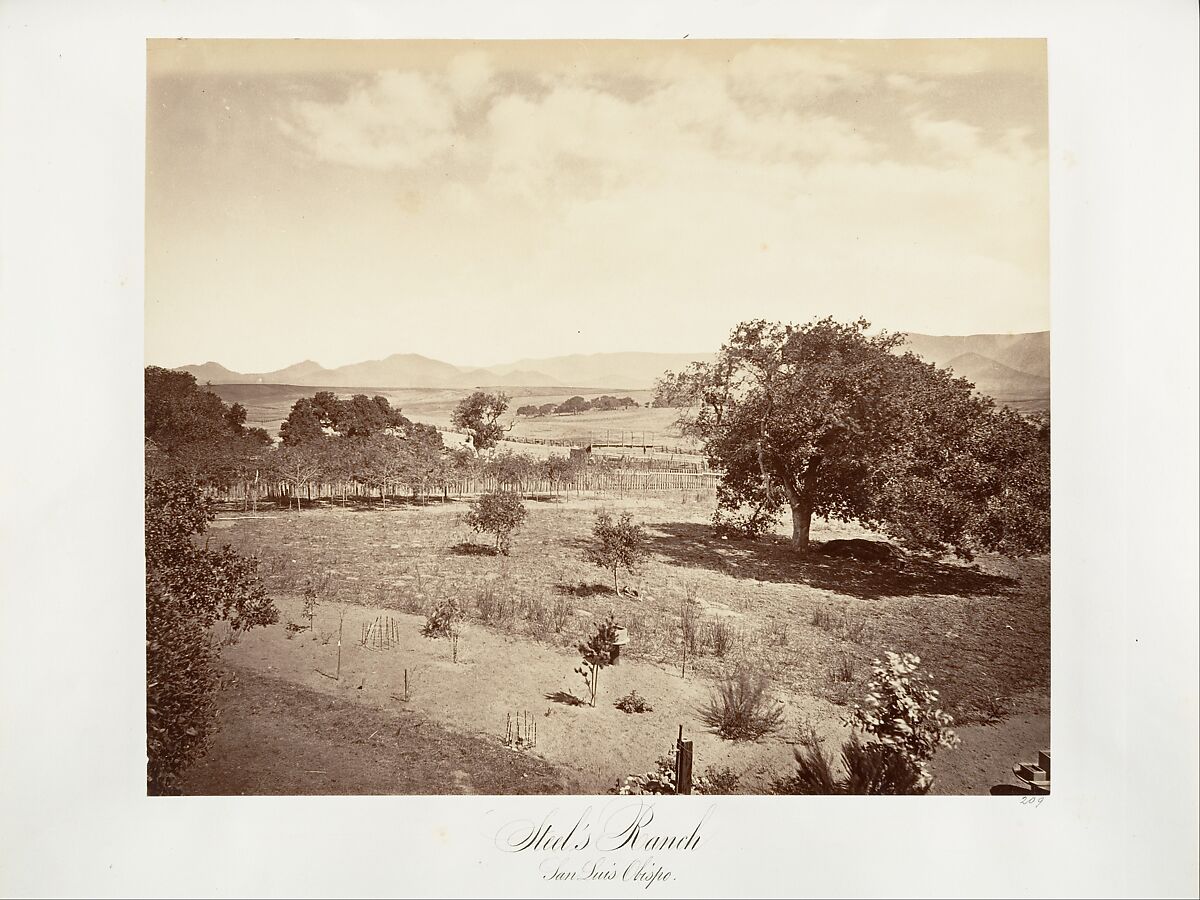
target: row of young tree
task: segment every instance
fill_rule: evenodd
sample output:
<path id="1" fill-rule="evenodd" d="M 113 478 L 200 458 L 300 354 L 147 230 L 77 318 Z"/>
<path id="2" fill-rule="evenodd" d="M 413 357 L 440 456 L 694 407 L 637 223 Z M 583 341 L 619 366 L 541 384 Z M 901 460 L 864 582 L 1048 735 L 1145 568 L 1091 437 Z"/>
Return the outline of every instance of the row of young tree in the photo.
<path id="1" fill-rule="evenodd" d="M 639 407 L 638 403 L 630 397 L 617 397 L 610 395 L 603 395 L 590 400 L 578 395 L 569 398 L 561 403 L 548 403 L 540 405 L 524 405 L 517 408 L 516 415 L 524 417 L 538 417 L 550 415 L 572 415 L 591 410 L 604 411 L 611 411 Z"/>
<path id="2" fill-rule="evenodd" d="M 509 452 L 491 453 L 504 431 L 498 422 L 506 407 L 507 397 L 478 392 L 461 401 L 454 420 L 470 434 L 472 447 L 447 448 L 435 427 L 410 421 L 384 397 L 359 395 L 344 400 L 327 391 L 297 400 L 281 428 L 281 445 L 276 449 L 265 430 L 245 428 L 245 410 L 237 404 L 227 407 L 216 395 L 199 387 L 190 374 L 150 367 L 146 369 L 146 468 L 149 479 L 181 475 L 213 493 L 239 490 L 248 505 L 283 484 L 299 509 L 302 495 L 314 485 L 325 485 L 344 498 L 365 491 L 386 498 L 404 490 L 418 498 L 445 493 L 450 485 L 486 480 L 504 489 L 522 493 L 531 482 L 549 483 L 552 490 L 566 487 L 577 479 L 582 464 L 562 456 L 541 459 Z"/>

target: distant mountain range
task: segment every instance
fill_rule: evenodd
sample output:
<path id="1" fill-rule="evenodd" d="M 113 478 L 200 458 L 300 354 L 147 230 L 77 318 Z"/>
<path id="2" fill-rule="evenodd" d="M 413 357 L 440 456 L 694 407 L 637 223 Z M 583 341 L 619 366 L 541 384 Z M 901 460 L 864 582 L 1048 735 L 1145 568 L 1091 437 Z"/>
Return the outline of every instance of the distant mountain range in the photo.
<path id="1" fill-rule="evenodd" d="M 652 388 L 655 380 L 666 370 L 679 370 L 692 361 L 711 361 L 713 353 L 679 354 L 626 352 L 525 359 L 484 368 L 459 367 L 416 354 L 396 354 L 389 357 L 328 369 L 310 359 L 273 372 L 237 373 L 215 362 L 178 367 L 192 373 L 200 384 L 283 384 L 318 387 L 383 388 L 561 387 L 568 386 L 610 390 L 643 390 Z M 975 383 L 979 391 L 999 398 L 1049 398 L 1050 355 L 1050 332 L 1017 334 L 984 334 L 961 336 L 935 336 L 909 332 L 907 347 L 928 361 L 952 370 Z"/>
<path id="2" fill-rule="evenodd" d="M 667 369 L 679 369 L 694 360 L 709 360 L 714 354 L 673 354 L 624 352 L 519 360 L 513 363 L 484 368 L 459 367 L 416 354 L 396 354 L 386 358 L 327 369 L 310 359 L 273 372 L 257 373 L 235 372 L 215 362 L 183 366 L 178 369 L 193 374 L 200 384 L 284 384 L 324 387 L 435 388 L 574 386 L 613 390 L 642 390 L 652 388 L 655 380 Z"/>

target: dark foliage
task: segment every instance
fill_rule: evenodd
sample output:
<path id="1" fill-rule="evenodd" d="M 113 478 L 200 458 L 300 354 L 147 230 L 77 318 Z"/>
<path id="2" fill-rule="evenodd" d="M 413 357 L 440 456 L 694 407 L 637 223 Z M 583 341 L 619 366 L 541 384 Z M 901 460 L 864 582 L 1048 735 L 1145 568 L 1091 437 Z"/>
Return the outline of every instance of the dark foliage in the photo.
<path id="1" fill-rule="evenodd" d="M 884 532 L 911 549 L 934 552 L 952 551 L 967 558 L 978 549 L 1009 553 L 1044 552 L 1049 546 L 1049 425 L 1047 420 L 1030 420 L 974 394 L 972 384 L 901 350 L 903 335 L 869 335 L 866 320 L 845 324 L 827 318 L 799 326 L 753 320 L 737 326 L 712 364 L 697 364 L 679 376 L 668 373 L 665 382 L 695 401 L 697 411 L 684 425 L 703 440 L 712 463 L 724 471 L 715 524 L 753 534 L 763 533 L 785 508 L 791 512 L 794 547 L 806 551 L 813 516 L 860 522 Z"/>
<path id="2" fill-rule="evenodd" d="M 194 546 L 193 537 L 204 532 L 214 513 L 194 480 L 179 476 L 149 481 L 145 499 L 145 549 L 146 553 L 148 789 L 151 794 L 173 793 L 181 770 L 203 751 L 213 721 L 212 696 L 216 688 L 215 655 L 207 628 L 217 619 L 227 619 L 237 632 L 278 621 L 278 614 L 258 579 L 255 561 L 241 557 L 227 545 L 216 551 Z"/>
<path id="3" fill-rule="evenodd" d="M 782 794 L 817 795 L 916 795 L 928 792 L 929 784 L 923 781 L 920 770 L 901 752 L 878 743 L 862 744 L 856 733 L 841 746 L 841 771 L 838 770 L 833 757 L 822 748 L 818 739 L 810 733 L 794 751 L 797 764 L 795 775 L 775 781 L 774 792 Z"/>

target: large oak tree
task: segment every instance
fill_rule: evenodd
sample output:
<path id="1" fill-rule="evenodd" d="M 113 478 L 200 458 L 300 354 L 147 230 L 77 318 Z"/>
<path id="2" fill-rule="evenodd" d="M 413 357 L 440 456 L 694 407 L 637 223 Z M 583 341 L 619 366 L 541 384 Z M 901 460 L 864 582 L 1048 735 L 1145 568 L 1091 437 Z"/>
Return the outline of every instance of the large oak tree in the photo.
<path id="1" fill-rule="evenodd" d="M 751 532 L 766 531 L 786 505 L 791 514 L 794 548 L 808 549 L 813 516 L 863 522 L 913 549 L 954 552 L 967 557 L 979 549 L 1007 552 L 1045 551 L 1049 545 L 1049 424 L 1029 419 L 974 393 L 972 384 L 907 352 L 901 354 L 903 335 L 870 334 L 865 320 L 844 324 L 828 318 L 797 326 L 755 320 L 738 325 L 712 364 L 694 364 L 681 375 L 666 375 L 673 385 L 685 384 L 694 405 L 684 425 L 703 439 L 711 462 L 724 471 L 715 521 Z"/>

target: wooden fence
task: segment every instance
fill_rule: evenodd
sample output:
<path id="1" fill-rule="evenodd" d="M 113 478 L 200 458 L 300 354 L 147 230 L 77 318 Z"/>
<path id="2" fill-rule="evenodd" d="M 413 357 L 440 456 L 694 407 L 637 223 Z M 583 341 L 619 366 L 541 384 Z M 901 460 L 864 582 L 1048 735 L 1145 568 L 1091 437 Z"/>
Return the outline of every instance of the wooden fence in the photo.
<path id="1" fill-rule="evenodd" d="M 605 471 L 582 471 L 568 482 L 554 482 L 540 478 L 529 478 L 519 481 L 503 482 L 493 477 L 481 476 L 442 483 L 429 483 L 421 487 L 398 482 L 387 485 L 368 485 L 357 481 L 337 482 L 322 481 L 311 483 L 299 493 L 307 500 L 329 500 L 400 497 L 418 499 L 443 499 L 469 497 L 502 489 L 515 491 L 525 497 L 595 494 L 620 496 L 675 492 L 690 493 L 709 493 L 715 491 L 720 482 L 720 473 L 705 473 L 625 469 Z M 258 486 L 256 499 L 279 500 L 296 497 L 289 484 L 268 482 Z M 210 489 L 209 496 L 228 501 L 248 501 L 247 485 L 238 484 L 224 490 Z"/>

